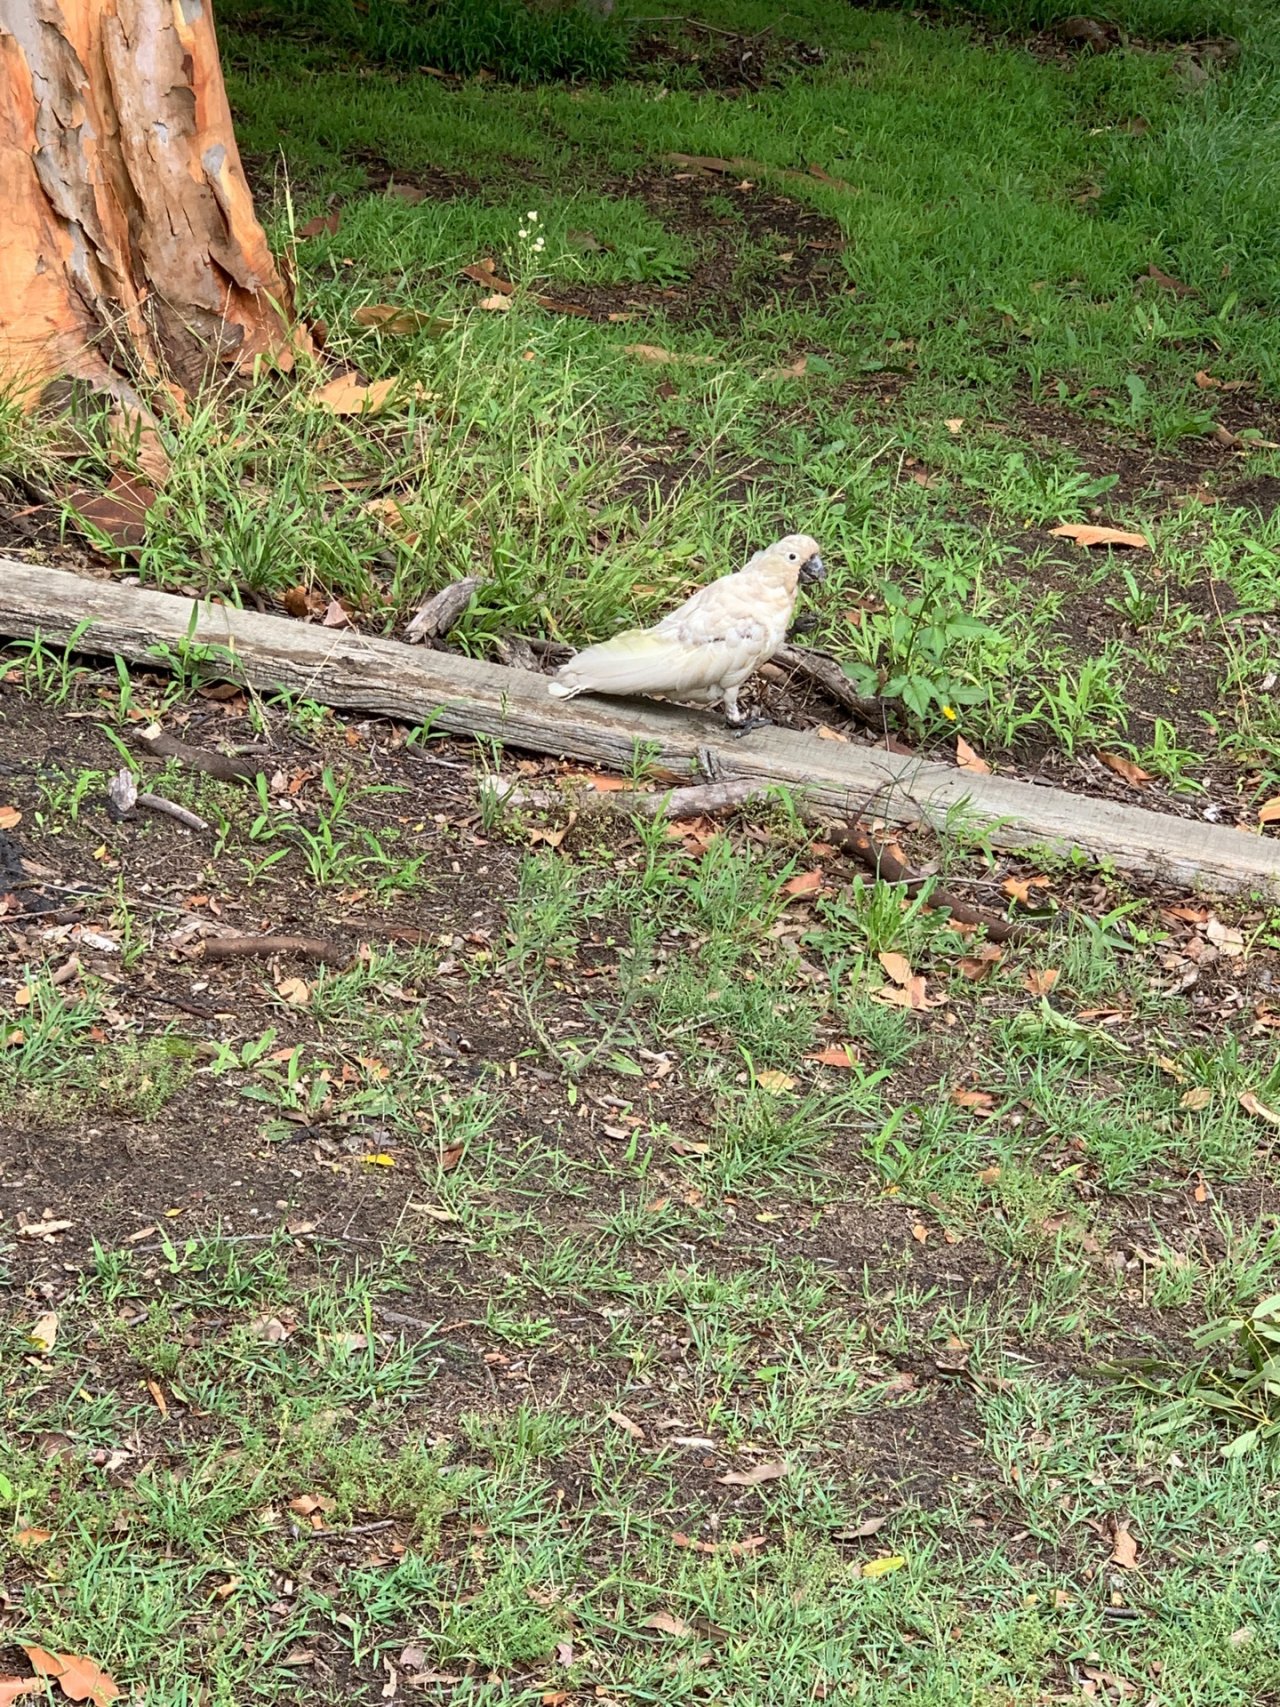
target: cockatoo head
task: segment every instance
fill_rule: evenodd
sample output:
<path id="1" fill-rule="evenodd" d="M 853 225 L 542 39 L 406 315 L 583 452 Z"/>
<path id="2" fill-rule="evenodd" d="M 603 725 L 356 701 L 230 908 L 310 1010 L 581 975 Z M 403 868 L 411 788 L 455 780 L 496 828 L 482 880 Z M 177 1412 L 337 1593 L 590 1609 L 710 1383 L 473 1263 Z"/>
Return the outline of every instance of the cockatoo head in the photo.
<path id="1" fill-rule="evenodd" d="M 820 582 L 825 578 L 825 568 L 817 542 L 811 537 L 797 534 L 785 536 L 770 548 L 770 555 L 778 556 L 791 565 L 796 565 L 799 581 L 803 583 Z"/>

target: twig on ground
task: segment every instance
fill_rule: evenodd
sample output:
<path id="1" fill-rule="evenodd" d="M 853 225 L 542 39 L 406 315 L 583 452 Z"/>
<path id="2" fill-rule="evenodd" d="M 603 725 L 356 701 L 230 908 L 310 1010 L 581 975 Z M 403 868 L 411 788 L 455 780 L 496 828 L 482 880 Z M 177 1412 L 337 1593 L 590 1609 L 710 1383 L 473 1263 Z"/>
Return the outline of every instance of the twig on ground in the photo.
<path id="1" fill-rule="evenodd" d="M 209 827 L 207 822 L 189 810 L 152 793 L 139 793 L 134 776 L 130 770 L 123 768 L 109 780 L 107 787 L 108 808 L 111 816 L 118 820 L 131 818 L 139 807 L 172 817 L 193 831 L 206 831 Z"/>
<path id="2" fill-rule="evenodd" d="M 349 953 L 333 942 L 318 938 L 298 936 L 219 936 L 205 938 L 194 947 L 193 958 L 219 961 L 242 957 L 269 957 L 277 955 L 308 959 L 333 965 L 343 965 L 352 958 Z"/>
<path id="3" fill-rule="evenodd" d="M 136 806 L 171 817 L 194 832 L 207 831 L 210 827 L 207 821 L 185 807 L 149 792 L 137 794 Z"/>
<path id="4" fill-rule="evenodd" d="M 207 774 L 224 781 L 251 782 L 266 769 L 265 760 L 246 753 L 234 757 L 186 743 L 154 725 L 133 734 L 133 744 L 155 757 L 172 758 L 187 768 Z"/>
<path id="5" fill-rule="evenodd" d="M 823 832 L 831 842 L 874 873 L 879 880 L 901 886 L 910 895 L 919 895 L 931 880 L 914 873 L 897 854 L 850 821 L 843 823 L 824 823 Z M 1011 921 L 968 903 L 941 886 L 933 886 L 926 903 L 930 908 L 945 911 L 958 923 L 984 927 L 990 940 L 1022 942 L 1034 939 L 1039 932 L 1031 922 Z"/>
<path id="6" fill-rule="evenodd" d="M 297 1528 L 298 1539 L 314 1542 L 336 1542 L 352 1537 L 363 1536 L 394 1528 L 398 1519 L 384 1519 L 334 1530 L 310 1530 Z"/>
<path id="7" fill-rule="evenodd" d="M 868 726 L 882 733 L 886 724 L 886 705 L 880 698 L 860 694 L 835 660 L 821 653 L 787 643 L 772 655 L 770 662 L 783 669 L 804 676 L 822 689 L 832 700 Z"/>

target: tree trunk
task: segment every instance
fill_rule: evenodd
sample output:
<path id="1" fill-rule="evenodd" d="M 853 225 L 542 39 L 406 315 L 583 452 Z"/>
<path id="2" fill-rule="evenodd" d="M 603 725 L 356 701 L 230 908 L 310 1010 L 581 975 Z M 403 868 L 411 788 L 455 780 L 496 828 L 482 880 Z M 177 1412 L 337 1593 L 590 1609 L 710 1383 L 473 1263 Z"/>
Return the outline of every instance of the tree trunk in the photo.
<path id="1" fill-rule="evenodd" d="M 286 368 L 310 341 L 292 322 L 291 300 L 257 220 L 236 145 L 220 68 L 210 0 L 0 0 L 0 388 L 14 389 L 29 407 L 50 393 L 50 381 L 74 379 L 111 394 L 128 411 L 142 411 L 161 386 L 194 390 L 218 364 L 243 370 L 260 357 Z"/>

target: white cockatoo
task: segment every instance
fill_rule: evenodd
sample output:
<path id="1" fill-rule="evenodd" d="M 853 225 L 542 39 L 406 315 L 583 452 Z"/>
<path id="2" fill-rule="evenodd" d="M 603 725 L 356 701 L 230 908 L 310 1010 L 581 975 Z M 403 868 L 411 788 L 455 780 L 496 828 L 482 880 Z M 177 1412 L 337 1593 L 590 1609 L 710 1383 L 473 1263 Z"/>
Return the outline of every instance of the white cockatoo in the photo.
<path id="1" fill-rule="evenodd" d="M 651 628 L 628 630 L 580 652 L 557 671 L 547 685 L 552 696 L 567 698 L 587 691 L 611 695 L 649 695 L 696 705 L 723 704 L 726 721 L 739 732 L 753 726 L 738 709 L 738 694 L 752 673 L 786 642 L 799 584 L 820 581 L 825 573 L 818 543 L 806 535 L 789 535 L 754 555 L 743 569 L 708 583 Z"/>

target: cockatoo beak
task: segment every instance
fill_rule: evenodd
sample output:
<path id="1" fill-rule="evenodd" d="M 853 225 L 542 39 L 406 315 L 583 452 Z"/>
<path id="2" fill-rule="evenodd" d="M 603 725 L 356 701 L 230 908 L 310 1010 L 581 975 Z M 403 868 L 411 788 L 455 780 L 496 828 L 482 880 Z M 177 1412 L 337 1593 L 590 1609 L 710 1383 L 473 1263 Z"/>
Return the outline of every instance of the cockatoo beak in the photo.
<path id="1" fill-rule="evenodd" d="M 800 581 L 804 583 L 821 582 L 825 577 L 825 566 L 820 554 L 815 553 L 802 564 L 799 576 Z"/>

